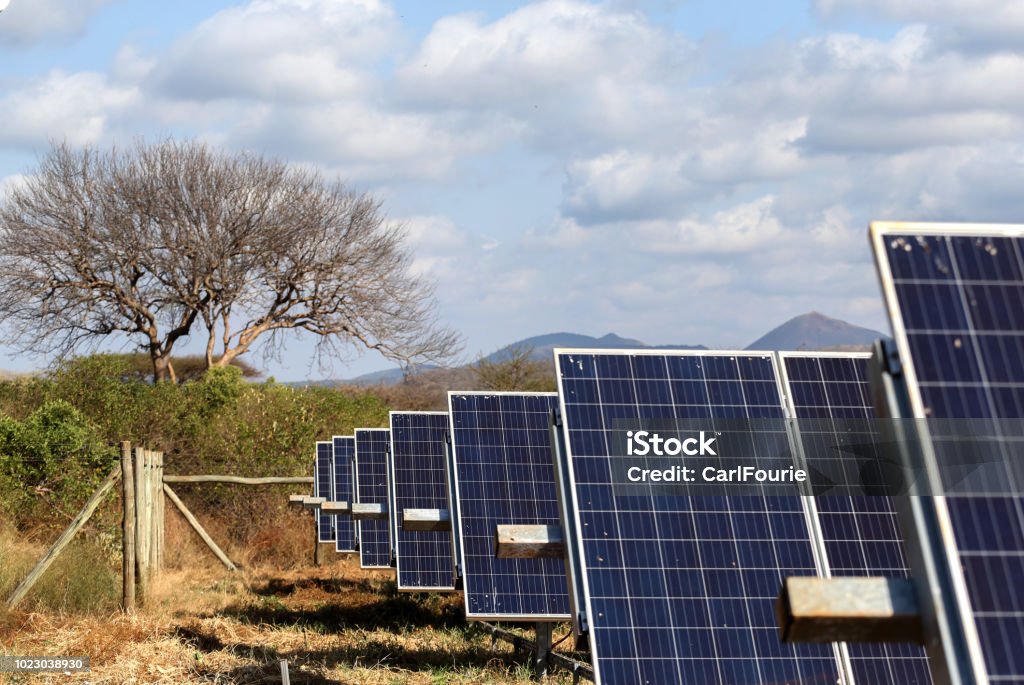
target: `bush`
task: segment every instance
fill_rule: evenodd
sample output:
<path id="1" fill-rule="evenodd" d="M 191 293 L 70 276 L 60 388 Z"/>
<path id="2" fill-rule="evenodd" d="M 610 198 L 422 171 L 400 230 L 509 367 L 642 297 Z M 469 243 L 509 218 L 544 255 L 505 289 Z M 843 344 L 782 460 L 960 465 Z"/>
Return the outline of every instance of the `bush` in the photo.
<path id="1" fill-rule="evenodd" d="M 21 421 L 8 417 L 0 417 L 0 504 L 16 521 L 44 517 L 52 518 L 53 509 L 70 516 L 81 506 L 112 468 L 115 453 L 102 437 L 97 426 L 65 400 L 48 400 Z"/>
<path id="2" fill-rule="evenodd" d="M 237 368 L 215 368 L 198 379 L 182 383 L 152 383 L 137 372 L 125 355 L 102 354 L 63 361 L 47 377 L 0 382 L 0 519 L 9 519 L 22 531 L 30 530 L 51 541 L 73 517 L 114 465 L 120 440 L 164 452 L 166 473 L 259 476 L 310 476 L 316 441 L 351 432 L 357 427 L 387 426 L 389 401 L 365 390 L 345 392 L 326 387 L 292 387 L 274 382 L 250 383 Z M 199 518 L 230 532 L 230 538 L 217 541 L 243 548 L 259 541 L 262 559 L 270 560 L 283 532 L 290 530 L 307 546 L 309 535 L 288 515 L 286 494 L 302 490 L 293 486 L 250 487 L 207 484 L 174 487 Z M 118 507 L 104 504 L 87 527 L 96 541 L 114 535 L 120 519 Z M 274 533 L 258 538 L 261 528 Z M 119 500 L 116 491 L 109 496 L 111 503 Z"/>

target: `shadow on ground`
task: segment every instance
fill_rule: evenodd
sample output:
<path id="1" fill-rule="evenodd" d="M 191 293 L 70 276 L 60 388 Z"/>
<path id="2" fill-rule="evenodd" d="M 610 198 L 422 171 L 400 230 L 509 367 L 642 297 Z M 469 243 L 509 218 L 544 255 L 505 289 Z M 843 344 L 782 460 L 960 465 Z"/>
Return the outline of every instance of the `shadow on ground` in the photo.
<path id="1" fill-rule="evenodd" d="M 197 666 L 197 671 L 221 682 L 248 684 L 280 682 L 280 660 L 288 661 L 292 683 L 316 685 L 347 685 L 358 681 L 333 680 L 319 675 L 317 671 L 344 666 L 419 672 L 426 670 L 442 670 L 454 667 L 498 668 L 506 670 L 514 666 L 517 661 L 512 654 L 499 655 L 488 647 L 467 641 L 463 649 L 412 647 L 400 644 L 400 640 L 383 640 L 367 636 L 357 644 L 344 644 L 330 649 L 310 650 L 280 650 L 264 645 L 225 641 L 212 631 L 194 625 L 176 627 L 173 634 L 199 652 L 205 653 L 228 652 L 250 661 L 251 665 L 225 670 Z M 520 663 L 524 662 L 527 654 L 519 655 Z M 475 636 L 478 629 L 468 628 Z"/>

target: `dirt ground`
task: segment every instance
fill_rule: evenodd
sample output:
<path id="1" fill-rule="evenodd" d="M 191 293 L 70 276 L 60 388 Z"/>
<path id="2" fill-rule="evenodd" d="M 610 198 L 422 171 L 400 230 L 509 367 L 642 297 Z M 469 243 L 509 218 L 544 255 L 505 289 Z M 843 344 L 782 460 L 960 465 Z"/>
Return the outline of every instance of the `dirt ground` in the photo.
<path id="1" fill-rule="evenodd" d="M 500 641 L 493 645 L 489 634 L 463 619 L 461 594 L 397 594 L 391 572 L 360 570 L 356 557 L 340 558 L 323 567 L 286 571 L 224 572 L 210 568 L 167 572 L 157 581 L 152 601 L 134 615 L 89 617 L 20 612 L 0 613 L 0 652 L 8 654 L 91 657 L 92 669 L 90 673 L 38 675 L 0 674 L 1 683 L 281 683 L 279 661 L 288 660 L 292 684 L 367 684 L 529 683 L 528 655 L 514 655 L 512 647 Z M 547 682 L 563 685 L 573 680 L 565 673 L 548 677 Z M 555 628 L 556 640 L 569 631 L 565 625 Z"/>

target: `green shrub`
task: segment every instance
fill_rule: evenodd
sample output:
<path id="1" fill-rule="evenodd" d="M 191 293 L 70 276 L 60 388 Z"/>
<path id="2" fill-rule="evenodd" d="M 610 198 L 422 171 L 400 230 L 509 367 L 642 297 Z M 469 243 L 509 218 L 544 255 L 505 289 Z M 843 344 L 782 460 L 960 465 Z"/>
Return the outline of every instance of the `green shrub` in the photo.
<path id="1" fill-rule="evenodd" d="M 0 518 L 9 517 L 22 529 L 42 527 L 56 535 L 114 465 L 119 441 L 163 451 L 167 473 L 260 476 L 310 476 L 315 441 L 353 432 L 354 428 L 386 426 L 389 407 L 385 398 L 366 392 L 342 392 L 328 387 L 293 387 L 272 382 L 248 383 L 238 368 L 214 368 L 195 381 L 153 384 L 140 375 L 124 355 L 102 354 L 62 361 L 46 378 L 0 382 Z M 175 488 L 198 515 L 229 521 L 232 535 L 243 545 L 262 527 L 285 521 L 287 487 L 251 488 L 205 484 Z M 91 526 L 107 533 L 119 518 L 115 507 L 101 506 Z"/>
<path id="2" fill-rule="evenodd" d="M 23 420 L 19 421 L 9 417 L 0 417 L 0 505 L 13 517 L 23 519 L 38 516 L 52 517 L 53 507 L 69 516 L 82 505 L 113 466 L 114 449 L 106 444 L 98 428 L 80 411 L 64 400 L 50 400 L 45 402 Z"/>

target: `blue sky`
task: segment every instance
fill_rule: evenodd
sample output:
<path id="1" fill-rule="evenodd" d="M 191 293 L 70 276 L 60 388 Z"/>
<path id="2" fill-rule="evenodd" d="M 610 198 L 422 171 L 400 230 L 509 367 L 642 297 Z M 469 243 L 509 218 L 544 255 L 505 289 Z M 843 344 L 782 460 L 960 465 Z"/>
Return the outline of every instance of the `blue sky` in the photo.
<path id="1" fill-rule="evenodd" d="M 441 316 L 464 335 L 468 359 L 522 337 L 561 330 L 600 335 L 610 331 L 652 343 L 702 343 L 717 347 L 743 347 L 776 324 L 812 309 L 870 327 L 886 328 L 865 234 L 869 219 L 1021 221 L 1018 194 L 1024 180 L 1024 11 L 1018 3 L 946 0 L 789 0 L 774 3 L 652 0 L 443 2 L 367 0 L 271 0 L 156 3 L 137 0 L 13 0 L 0 21 L 0 193 L 29 171 L 52 139 L 100 147 L 142 136 L 195 136 L 231 150 L 248 149 L 321 169 L 381 198 L 389 217 L 406 225 L 417 271 L 435 281 Z M 330 370 L 311 365 L 312 339 L 294 339 L 280 359 L 252 360 L 280 379 L 352 375 L 389 366 L 372 354 L 336 360 Z M 0 367 L 24 371 L 47 363 L 0 346 Z"/>

